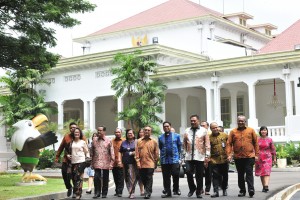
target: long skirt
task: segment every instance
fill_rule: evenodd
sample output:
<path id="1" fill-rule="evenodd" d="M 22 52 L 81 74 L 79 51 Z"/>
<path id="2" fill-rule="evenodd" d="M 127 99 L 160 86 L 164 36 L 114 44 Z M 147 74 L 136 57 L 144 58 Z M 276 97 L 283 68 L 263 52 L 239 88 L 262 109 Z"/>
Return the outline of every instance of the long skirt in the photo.
<path id="1" fill-rule="evenodd" d="M 137 183 L 138 178 L 139 178 L 138 174 L 138 170 L 136 164 L 124 164 L 124 176 L 127 189 L 130 194 L 134 194 L 136 185 Z"/>
<path id="2" fill-rule="evenodd" d="M 72 164 L 72 175 L 73 189 L 73 193 L 74 193 L 79 196 L 82 194 L 83 178 L 84 171 L 85 167 L 85 163 L 75 163 L 77 164 Z"/>

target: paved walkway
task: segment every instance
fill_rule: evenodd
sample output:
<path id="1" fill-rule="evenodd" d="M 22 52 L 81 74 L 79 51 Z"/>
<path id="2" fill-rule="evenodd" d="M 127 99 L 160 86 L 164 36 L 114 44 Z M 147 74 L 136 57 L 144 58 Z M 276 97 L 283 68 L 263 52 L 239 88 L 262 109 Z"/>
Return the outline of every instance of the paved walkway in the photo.
<path id="1" fill-rule="evenodd" d="M 300 200 L 300 191 L 299 193 L 300 185 L 300 168 L 290 168 L 282 169 L 274 168 L 272 173 L 269 187 L 270 189 L 270 193 L 265 193 L 261 192 L 261 188 L 262 188 L 259 177 L 255 177 L 255 185 L 256 193 L 252 199 L 256 199 L 263 200 L 261 199 L 272 200 Z M 218 199 L 222 200 L 249 199 L 249 196 L 243 197 L 237 197 L 238 192 L 237 179 L 237 175 L 235 172 L 229 174 L 229 181 L 228 196 L 226 197 L 220 196 Z M 151 199 L 161 199 L 162 181 L 162 174 L 158 172 L 154 174 L 153 193 Z M 72 199 L 70 198 L 66 198 L 66 191 L 64 192 L 58 193 L 41 196 L 24 198 L 24 197 L 17 200 L 24 199 L 38 200 L 61 199 Z M 195 199 L 196 197 L 189 198 L 186 196 L 188 192 L 188 188 L 186 178 L 180 178 L 180 184 L 182 195 L 180 196 L 173 196 L 172 199 Z M 113 196 L 114 192 L 114 184 L 112 180 L 110 183 L 110 188 L 108 194 L 108 199 L 128 199 L 128 191 L 124 187 L 123 198 L 118 198 Z M 46 177 L 61 177 L 60 170 L 42 170 L 37 172 Z M 86 194 L 84 189 L 82 199 L 92 199 L 93 194 Z M 136 193 L 136 199 L 142 199 L 144 198 L 139 196 L 139 189 L 137 186 Z M 203 199 L 212 199 L 207 194 Z M 112 179 L 112 174 L 110 174 L 110 179 Z M 21 172 L 19 171 L 9 171 L 12 172 Z"/>

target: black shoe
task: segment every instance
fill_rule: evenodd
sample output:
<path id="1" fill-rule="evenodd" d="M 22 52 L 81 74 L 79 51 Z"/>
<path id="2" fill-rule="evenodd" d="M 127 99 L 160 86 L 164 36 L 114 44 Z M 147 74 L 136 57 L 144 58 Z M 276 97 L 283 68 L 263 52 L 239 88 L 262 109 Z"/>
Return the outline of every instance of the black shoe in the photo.
<path id="1" fill-rule="evenodd" d="M 181 195 L 181 192 L 179 188 L 178 190 L 173 192 L 173 195 Z"/>
<path id="2" fill-rule="evenodd" d="M 193 195 L 195 191 L 194 189 L 193 191 L 189 191 L 188 195 L 186 196 L 190 197 L 193 196 Z"/>
<path id="3" fill-rule="evenodd" d="M 266 192 L 267 193 L 269 191 L 268 186 L 263 186 L 263 188 L 262 192 Z"/>
<path id="4" fill-rule="evenodd" d="M 117 197 L 122 197 L 122 194 L 118 194 Z"/>
<path id="5" fill-rule="evenodd" d="M 165 189 L 161 191 L 163 192 L 161 193 L 166 194 L 166 190 Z"/>
<path id="6" fill-rule="evenodd" d="M 96 194 L 92 197 L 95 199 L 100 197 L 100 194 Z"/>
<path id="7" fill-rule="evenodd" d="M 91 194 L 92 192 L 92 190 L 87 190 L 86 192 L 87 194 Z"/>
<path id="8" fill-rule="evenodd" d="M 215 193 L 211 195 L 211 198 L 214 198 L 219 197 L 219 193 L 217 192 L 213 192 Z"/>
<path id="9" fill-rule="evenodd" d="M 238 197 L 244 197 L 246 193 L 244 192 L 240 192 L 238 195 Z"/>
<path id="10" fill-rule="evenodd" d="M 72 193 L 72 188 L 69 188 L 67 192 L 67 196 L 70 197 Z"/>
<path id="11" fill-rule="evenodd" d="M 223 190 L 223 196 L 227 196 L 227 190 L 225 190 L 227 189 Z"/>
<path id="12" fill-rule="evenodd" d="M 116 194 L 115 192 L 114 196 L 118 196 L 117 192 Z"/>
<path id="13" fill-rule="evenodd" d="M 107 195 L 102 195 L 102 198 L 107 198 Z"/>
<path id="14" fill-rule="evenodd" d="M 198 197 L 196 198 L 202 198 L 202 195 L 200 194 L 195 195 Z"/>
<path id="15" fill-rule="evenodd" d="M 145 194 L 144 200 L 145 199 L 150 199 L 150 194 Z"/>
<path id="16" fill-rule="evenodd" d="M 172 197 L 171 193 L 167 194 L 165 194 L 161 195 L 161 198 L 167 198 Z"/>
<path id="17" fill-rule="evenodd" d="M 250 190 L 249 193 L 250 198 L 252 198 L 253 197 L 255 193 L 254 190 Z"/>

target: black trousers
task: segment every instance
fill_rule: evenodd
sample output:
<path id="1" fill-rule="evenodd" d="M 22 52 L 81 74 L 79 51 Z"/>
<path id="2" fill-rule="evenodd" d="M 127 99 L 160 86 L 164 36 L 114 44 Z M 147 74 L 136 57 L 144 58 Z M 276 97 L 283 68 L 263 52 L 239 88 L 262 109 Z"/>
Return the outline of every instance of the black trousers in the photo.
<path id="1" fill-rule="evenodd" d="M 199 195 L 203 189 L 203 177 L 204 165 L 204 161 L 199 161 L 193 160 L 191 161 L 186 161 L 187 183 L 188 181 L 189 190 L 191 191 L 195 191 L 196 189 L 196 194 Z M 197 186 L 195 185 L 193 175 L 194 171 L 195 173 L 195 174 Z"/>
<path id="2" fill-rule="evenodd" d="M 235 159 L 235 163 L 238 174 L 238 185 L 240 189 L 240 192 L 246 193 L 245 180 L 245 173 L 246 175 L 246 180 L 248 187 L 248 193 L 250 190 L 254 191 L 254 181 L 253 172 L 253 168 L 255 161 L 255 159 L 253 158 L 243 158 L 239 159 Z"/>
<path id="3" fill-rule="evenodd" d="M 116 194 L 122 194 L 124 187 L 124 172 L 123 168 L 115 167 L 112 170 L 112 171 L 115 184 L 115 190 Z"/>
<path id="4" fill-rule="evenodd" d="M 171 194 L 171 175 L 173 179 L 173 192 L 178 191 L 179 187 L 179 180 L 180 166 L 177 162 L 177 164 L 163 164 L 161 165 L 163 178 L 163 182 L 164 190 L 168 193 L 166 194 Z"/>
<path id="5" fill-rule="evenodd" d="M 210 162 L 209 162 L 207 167 L 204 167 L 205 171 L 205 191 L 208 192 L 210 191 L 211 187 L 212 180 L 211 182 L 212 176 L 212 171 Z"/>
<path id="6" fill-rule="evenodd" d="M 226 190 L 228 186 L 228 175 L 229 165 L 228 163 L 225 163 L 221 164 L 211 164 L 212 175 L 212 179 L 214 192 L 218 192 L 219 186 L 223 189 L 221 190 Z"/>
<path id="7" fill-rule="evenodd" d="M 107 195 L 108 191 L 109 175 L 109 170 L 107 169 L 94 169 L 95 172 L 94 177 L 94 185 L 95 195 L 100 195 L 102 190 L 102 195 Z M 102 184 L 101 181 L 101 177 L 102 179 Z"/>
<path id="8" fill-rule="evenodd" d="M 147 194 L 151 196 L 152 192 L 153 178 L 154 169 L 152 168 L 141 168 L 139 171 L 141 179 L 143 183 L 144 187 L 145 195 L 147 195 Z"/>
<path id="9" fill-rule="evenodd" d="M 65 186 L 66 186 L 66 190 L 67 189 L 73 188 L 72 187 L 71 181 L 72 177 L 71 171 L 69 174 L 68 171 L 68 163 L 64 162 L 63 161 L 61 171 Z"/>

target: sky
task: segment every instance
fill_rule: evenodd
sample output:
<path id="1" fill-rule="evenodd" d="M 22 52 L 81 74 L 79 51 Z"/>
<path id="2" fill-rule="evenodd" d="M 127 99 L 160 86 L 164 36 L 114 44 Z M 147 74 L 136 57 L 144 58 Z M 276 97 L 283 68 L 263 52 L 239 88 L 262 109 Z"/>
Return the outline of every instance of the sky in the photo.
<path id="1" fill-rule="evenodd" d="M 90 13 L 72 15 L 76 18 L 81 21 L 81 25 L 76 26 L 71 29 L 63 29 L 59 27 L 55 27 L 56 30 L 57 46 L 54 48 L 48 50 L 61 55 L 64 57 L 78 56 L 83 54 L 82 49 L 80 44 L 72 42 L 72 39 L 85 36 L 141 12 L 164 2 L 167 0 L 88 0 L 92 3 L 98 5 L 94 12 Z M 190 0 L 221 13 L 227 14 L 239 12 L 245 12 L 253 16 L 254 20 L 248 20 L 247 23 L 252 25 L 258 24 L 271 23 L 279 28 L 271 33 L 275 34 L 279 34 L 290 26 L 300 18 L 300 14 L 299 10 L 300 4 L 300 0 L 222 0 Z"/>

